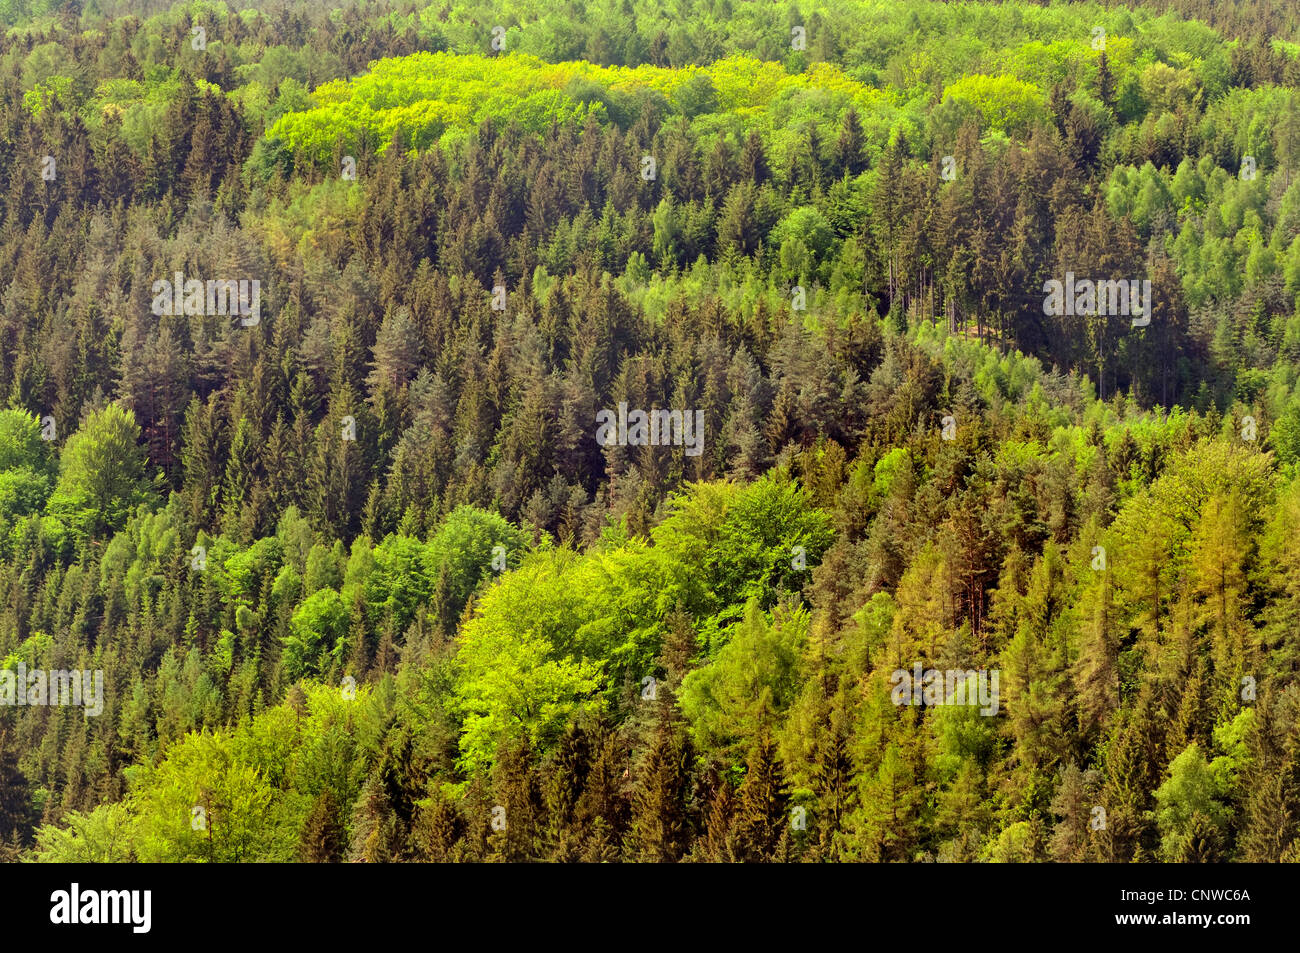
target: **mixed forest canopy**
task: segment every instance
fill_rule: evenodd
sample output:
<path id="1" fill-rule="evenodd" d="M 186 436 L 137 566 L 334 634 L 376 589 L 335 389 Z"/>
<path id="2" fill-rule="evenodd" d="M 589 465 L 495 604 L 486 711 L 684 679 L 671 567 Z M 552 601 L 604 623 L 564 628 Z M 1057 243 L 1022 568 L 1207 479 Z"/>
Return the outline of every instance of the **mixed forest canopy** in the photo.
<path id="1" fill-rule="evenodd" d="M 0 704 L 0 859 L 28 861 L 917 861 L 1297 861 L 1300 848 L 1300 9 L 1285 0 L 1154 0 L 1148 3 L 663 0 L 273 3 L 0 0 L 0 672 L 103 671 L 103 707 Z M 897 700 L 900 672 L 997 673 L 993 708 Z M 1150 283 L 1147 312 L 1049 308 L 1047 286 L 1086 281 Z M 626 408 L 701 420 L 701 444 L 627 440 Z M 619 440 L 597 439 L 601 412 L 620 416 Z"/>

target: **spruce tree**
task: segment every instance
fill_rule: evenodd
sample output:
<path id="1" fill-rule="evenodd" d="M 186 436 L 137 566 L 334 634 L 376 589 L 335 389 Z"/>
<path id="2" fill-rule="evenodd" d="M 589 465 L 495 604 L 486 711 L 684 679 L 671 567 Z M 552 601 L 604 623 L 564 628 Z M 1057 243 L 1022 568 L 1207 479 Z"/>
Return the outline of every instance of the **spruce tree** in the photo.
<path id="1" fill-rule="evenodd" d="M 457 856 L 457 846 L 464 833 L 463 820 L 455 805 L 445 797 L 431 781 L 429 797 L 420 804 L 413 838 L 416 848 L 422 859 L 439 863 L 455 860 Z"/>
<path id="2" fill-rule="evenodd" d="M 697 842 L 696 849 L 702 860 L 715 863 L 730 862 L 734 860 L 729 844 L 731 831 L 735 812 L 735 798 L 731 783 L 724 777 L 715 776 L 713 780 L 714 787 L 705 824 L 704 836 Z"/>
<path id="3" fill-rule="evenodd" d="M 332 790 L 326 786 L 314 801 L 303 828 L 299 848 L 300 860 L 309 863 L 334 863 L 341 861 L 345 844 L 346 833 L 341 822 L 341 810 Z"/>
<path id="4" fill-rule="evenodd" d="M 11 733 L 6 727 L 0 725 L 0 860 L 17 860 L 17 847 L 26 845 L 30 838 L 32 826 L 36 820 L 30 800 L 30 790 L 28 780 L 18 766 L 18 751 Z"/>
<path id="5" fill-rule="evenodd" d="M 738 792 L 735 817 L 731 827 L 729 846 L 736 859 L 743 862 L 762 862 L 772 860 L 778 844 L 790 823 L 787 788 L 774 741 L 765 730 L 752 747 L 747 761 L 746 772 Z"/>
<path id="6" fill-rule="evenodd" d="M 836 709 L 832 709 L 819 733 L 815 750 L 814 791 L 817 797 L 817 811 L 813 821 L 817 831 L 817 841 L 821 857 L 827 861 L 837 861 L 840 857 L 839 842 L 843 819 L 851 812 L 854 792 L 853 779 L 853 765 L 848 746 L 849 741 Z"/>
<path id="7" fill-rule="evenodd" d="M 566 729 L 559 742 L 557 750 L 549 765 L 545 780 L 544 795 L 547 818 L 546 840 L 549 859 L 558 862 L 571 862 L 578 859 L 582 849 L 582 832 L 578 817 L 578 806 L 589 768 L 590 756 L 588 736 L 581 726 L 571 723 Z"/>
<path id="8" fill-rule="evenodd" d="M 544 810 L 540 788 L 532 760 L 532 747 L 525 739 L 500 749 L 493 771 L 493 793 L 497 801 L 492 807 L 491 860 L 515 864 L 540 859 L 541 836 L 543 828 Z"/>
<path id="9" fill-rule="evenodd" d="M 668 719 L 663 718 L 655 734 L 651 750 L 640 769 L 633 793 L 631 839 L 638 859 L 653 862 L 674 862 L 680 859 L 687 849 L 691 833 L 688 805 L 691 783 L 691 745 L 685 734 Z"/>

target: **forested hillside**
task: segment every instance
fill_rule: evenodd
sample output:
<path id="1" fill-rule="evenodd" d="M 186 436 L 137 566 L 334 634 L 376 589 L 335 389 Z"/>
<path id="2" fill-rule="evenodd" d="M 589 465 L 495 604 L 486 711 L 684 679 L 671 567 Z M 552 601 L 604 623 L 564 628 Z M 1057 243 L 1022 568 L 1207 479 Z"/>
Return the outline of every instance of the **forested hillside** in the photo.
<path id="1" fill-rule="evenodd" d="M 0 677 L 0 859 L 15 861 L 1298 861 L 1300 849 L 1300 11 L 1289 1 L 1105 3 L 678 0 L 274 3 L 0 0 L 0 673 L 102 671 L 102 709 L 7 700 Z M 949 673 L 947 695 L 921 691 L 922 672 Z"/>

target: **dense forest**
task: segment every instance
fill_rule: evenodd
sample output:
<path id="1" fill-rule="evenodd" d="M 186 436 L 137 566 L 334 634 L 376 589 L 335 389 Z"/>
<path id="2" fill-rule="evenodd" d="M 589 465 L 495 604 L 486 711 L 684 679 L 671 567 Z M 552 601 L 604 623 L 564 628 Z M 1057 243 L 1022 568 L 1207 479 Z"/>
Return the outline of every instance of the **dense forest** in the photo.
<path id="1" fill-rule="evenodd" d="M 0 673 L 103 672 L 101 707 L 0 702 L 0 859 L 12 861 L 1300 861 L 1300 8 L 1288 0 L 950 3 L 927 0 L 552 0 L 221 3 L 148 0 L 0 0 Z M 955 673 L 981 706 L 898 684 L 921 672 Z M 1107 309 L 1103 283 L 1150 289 Z"/>

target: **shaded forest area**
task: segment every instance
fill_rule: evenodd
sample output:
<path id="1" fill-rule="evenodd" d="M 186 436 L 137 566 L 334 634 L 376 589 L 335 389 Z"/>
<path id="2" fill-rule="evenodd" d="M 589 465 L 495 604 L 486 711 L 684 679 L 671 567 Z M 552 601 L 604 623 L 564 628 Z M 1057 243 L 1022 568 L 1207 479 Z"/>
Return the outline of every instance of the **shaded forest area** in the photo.
<path id="1" fill-rule="evenodd" d="M 954 4 L 898 0 L 541 3 L 167 4 L 0 2 L 0 670 L 103 670 L 105 707 L 0 706 L 0 858 L 27 861 L 1300 861 L 1300 16 L 1284 0 Z M 704 450 L 598 443 L 597 413 L 621 405 L 702 412 Z M 1066 275 L 1151 281 L 1149 325 L 1119 314 L 1045 314 L 1045 283 Z M 1000 673 L 999 709 L 894 702 L 891 673 L 915 668 Z M 259 313 L 157 307 L 158 281 L 257 281 Z"/>

